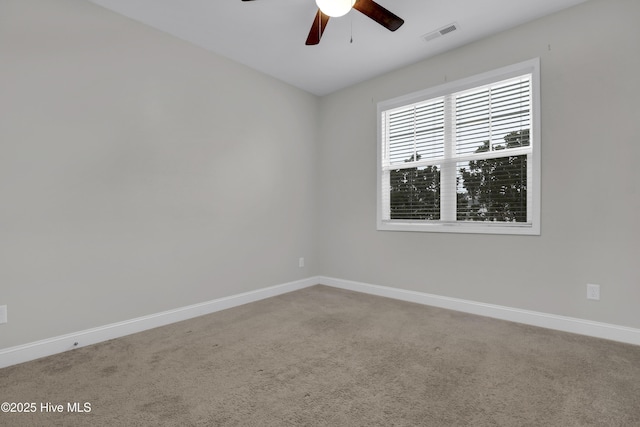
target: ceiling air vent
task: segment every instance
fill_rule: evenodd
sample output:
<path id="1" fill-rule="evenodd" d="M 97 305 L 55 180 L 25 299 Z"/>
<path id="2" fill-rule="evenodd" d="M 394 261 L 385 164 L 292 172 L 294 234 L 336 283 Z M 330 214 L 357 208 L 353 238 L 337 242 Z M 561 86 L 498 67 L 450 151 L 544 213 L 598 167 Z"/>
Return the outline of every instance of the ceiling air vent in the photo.
<path id="1" fill-rule="evenodd" d="M 456 23 L 452 23 L 433 31 L 428 33 L 421 36 L 424 42 L 428 42 L 437 38 L 445 35 L 454 31 L 458 29 L 458 25 Z"/>

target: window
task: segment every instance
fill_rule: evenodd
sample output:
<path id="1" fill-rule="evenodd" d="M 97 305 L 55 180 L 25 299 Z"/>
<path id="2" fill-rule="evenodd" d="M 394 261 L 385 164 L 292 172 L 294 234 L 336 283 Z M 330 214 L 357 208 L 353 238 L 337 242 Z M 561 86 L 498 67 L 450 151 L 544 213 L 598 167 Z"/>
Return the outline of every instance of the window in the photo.
<path id="1" fill-rule="evenodd" d="M 518 64 L 387 101 L 378 104 L 378 230 L 513 234 L 540 234 L 540 188 L 539 60 L 535 59 Z"/>

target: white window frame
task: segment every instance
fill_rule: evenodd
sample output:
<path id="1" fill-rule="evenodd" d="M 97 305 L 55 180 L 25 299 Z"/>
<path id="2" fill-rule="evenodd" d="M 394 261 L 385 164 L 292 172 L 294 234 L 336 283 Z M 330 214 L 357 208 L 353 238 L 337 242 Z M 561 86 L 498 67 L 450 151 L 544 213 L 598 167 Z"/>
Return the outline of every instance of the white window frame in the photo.
<path id="1" fill-rule="evenodd" d="M 377 229 L 384 231 L 406 231 L 497 234 L 540 235 L 540 150 L 540 58 L 533 59 L 420 91 L 377 103 L 377 154 Z M 384 174 L 383 162 L 387 161 L 383 114 L 389 110 L 483 86 L 524 75 L 531 74 L 531 99 L 530 154 L 528 152 L 527 171 L 529 175 L 527 193 L 527 222 L 502 222 L 458 221 L 445 218 L 438 220 L 409 220 L 389 219 L 389 196 L 383 192 L 388 191 L 389 186 L 383 182 Z M 454 161 L 457 155 L 449 150 L 447 156 L 451 156 Z M 441 183 L 441 194 L 443 186 L 447 183 Z M 514 154 L 508 155 L 518 155 L 516 148 Z M 455 193 L 455 182 L 453 188 Z"/>

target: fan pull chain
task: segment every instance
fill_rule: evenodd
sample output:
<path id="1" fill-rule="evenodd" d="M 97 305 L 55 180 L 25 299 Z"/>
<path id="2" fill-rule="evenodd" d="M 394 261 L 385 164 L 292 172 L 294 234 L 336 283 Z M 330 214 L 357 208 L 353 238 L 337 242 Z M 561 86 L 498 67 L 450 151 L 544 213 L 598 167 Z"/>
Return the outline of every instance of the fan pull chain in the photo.
<path id="1" fill-rule="evenodd" d="M 351 22 L 350 20 L 351 27 L 350 42 L 352 45 L 353 41 L 353 15 L 351 12 Z"/>

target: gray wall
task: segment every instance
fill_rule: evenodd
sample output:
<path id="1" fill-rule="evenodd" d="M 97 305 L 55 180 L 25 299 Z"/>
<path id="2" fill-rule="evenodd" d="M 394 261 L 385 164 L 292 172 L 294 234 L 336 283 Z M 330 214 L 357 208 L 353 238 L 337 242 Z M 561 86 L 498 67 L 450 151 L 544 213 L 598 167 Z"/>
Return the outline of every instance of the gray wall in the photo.
<path id="1" fill-rule="evenodd" d="M 0 303 L 8 306 L 9 322 L 0 326 L 0 349 L 319 274 L 315 252 L 315 186 L 318 98 L 228 60 L 148 28 L 82 0 L 2 0 L 0 8 Z M 307 268 L 298 268 L 299 256 L 307 257 Z"/>
<path id="2" fill-rule="evenodd" d="M 320 175 L 322 184 L 320 196 L 322 273 L 328 276 L 525 309 L 640 328 L 638 305 L 640 298 L 640 177 L 637 166 L 640 155 L 640 56 L 638 51 L 640 4 L 637 0 L 595 0 L 322 98 L 321 106 Z M 541 57 L 542 103 L 542 236 L 467 235 L 376 231 L 376 102 L 528 59 Z M 601 302 L 586 300 L 586 283 L 601 284 Z"/>

